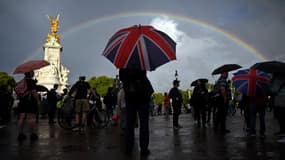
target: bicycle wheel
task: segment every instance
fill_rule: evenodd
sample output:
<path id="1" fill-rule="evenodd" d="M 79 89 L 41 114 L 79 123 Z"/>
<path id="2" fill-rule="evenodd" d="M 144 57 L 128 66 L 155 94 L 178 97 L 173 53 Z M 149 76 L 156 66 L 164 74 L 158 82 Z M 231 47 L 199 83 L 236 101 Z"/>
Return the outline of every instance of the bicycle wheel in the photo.
<path id="1" fill-rule="evenodd" d="M 102 111 L 98 111 L 98 117 L 100 117 L 101 122 L 101 126 L 106 127 L 109 125 L 110 121 L 111 120 L 109 115 L 107 111 L 105 110 L 100 110 Z"/>
<path id="2" fill-rule="evenodd" d="M 104 128 L 106 125 L 106 112 L 104 110 L 100 110 L 95 106 L 93 106 L 89 111 L 87 114 L 87 126 L 88 126 L 92 128 Z"/>
<path id="3" fill-rule="evenodd" d="M 65 109 L 63 108 L 62 108 L 58 110 L 58 114 L 57 119 L 59 126 L 64 129 L 72 129 L 73 125 L 74 127 L 73 120 L 73 115 L 69 113 L 66 113 Z"/>
<path id="4" fill-rule="evenodd" d="M 73 97 L 69 96 L 67 96 L 64 100 L 61 108 L 58 109 L 58 111 L 57 120 L 60 127 L 64 129 L 72 129 L 74 125 L 74 105 L 73 107 L 74 101 Z"/>
<path id="5" fill-rule="evenodd" d="M 97 112 L 97 110 L 95 106 L 93 106 L 89 111 L 87 114 L 87 126 L 93 128 L 97 128 L 99 126 L 100 128 L 101 120 Z"/>

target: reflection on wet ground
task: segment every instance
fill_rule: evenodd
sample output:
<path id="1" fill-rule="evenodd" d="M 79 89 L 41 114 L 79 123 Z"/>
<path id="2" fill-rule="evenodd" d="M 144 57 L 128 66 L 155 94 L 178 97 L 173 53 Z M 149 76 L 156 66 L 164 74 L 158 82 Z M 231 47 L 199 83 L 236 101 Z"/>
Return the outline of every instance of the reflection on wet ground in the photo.
<path id="1" fill-rule="evenodd" d="M 226 135 L 214 133 L 210 124 L 207 128 L 197 128 L 194 122 L 191 114 L 185 114 L 181 115 L 180 122 L 183 128 L 177 131 L 173 130 L 172 125 L 172 117 L 166 118 L 162 116 L 151 117 L 150 122 L 151 129 L 150 140 L 150 147 L 151 153 L 147 159 L 159 160 L 188 159 L 208 159 L 215 159 L 219 160 L 224 159 L 232 159 L 236 160 L 245 159 L 285 159 L 285 144 L 276 142 L 279 138 L 273 135 L 278 129 L 276 122 L 273 118 L 271 112 L 267 112 L 267 130 L 265 139 L 260 139 L 258 135 L 255 137 L 247 137 L 243 129 L 243 118 L 239 115 L 228 117 L 227 127 L 232 131 Z M 74 132 L 61 129 L 56 125 L 52 126 L 48 125 L 47 120 L 40 120 L 38 129 L 39 131 L 39 140 L 33 143 L 28 139 L 19 144 L 16 139 L 17 133 L 17 128 L 14 120 L 8 127 L 0 129 L 0 150 L 1 160 L 10 160 L 14 159 L 29 160 L 37 159 L 46 160 L 66 160 L 111 159 L 140 159 L 138 146 L 136 147 L 133 155 L 130 158 L 123 153 L 124 137 L 121 133 L 119 126 L 114 126 L 103 129 L 86 129 L 85 133 L 81 134 Z M 136 129 L 136 138 L 138 141 L 138 132 Z"/>

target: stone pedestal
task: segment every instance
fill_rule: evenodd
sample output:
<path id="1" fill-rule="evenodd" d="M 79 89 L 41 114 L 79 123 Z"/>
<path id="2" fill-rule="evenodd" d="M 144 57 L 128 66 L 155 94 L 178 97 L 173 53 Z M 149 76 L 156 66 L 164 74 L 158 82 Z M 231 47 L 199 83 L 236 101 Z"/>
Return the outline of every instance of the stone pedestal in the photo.
<path id="1" fill-rule="evenodd" d="M 35 76 L 38 81 L 38 84 L 42 85 L 48 88 L 49 89 L 53 88 L 54 83 L 59 85 L 58 90 L 61 93 L 63 89 L 68 87 L 69 83 L 68 82 L 68 78 L 69 70 L 61 64 L 61 59 L 60 55 L 62 51 L 62 46 L 56 41 L 52 39 L 51 40 L 45 43 L 43 47 L 44 51 L 44 60 L 48 61 L 51 65 L 47 66 L 35 71 Z"/>

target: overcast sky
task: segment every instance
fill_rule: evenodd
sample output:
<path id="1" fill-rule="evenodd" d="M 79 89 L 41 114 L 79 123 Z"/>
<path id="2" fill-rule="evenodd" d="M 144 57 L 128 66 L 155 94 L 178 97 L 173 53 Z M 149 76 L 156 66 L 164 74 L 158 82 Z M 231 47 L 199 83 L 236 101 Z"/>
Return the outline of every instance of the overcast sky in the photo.
<path id="1" fill-rule="evenodd" d="M 187 89 L 192 81 L 198 78 L 207 78 L 213 83 L 219 76 L 211 76 L 211 72 L 217 67 L 226 63 L 237 63 L 246 68 L 257 62 L 265 60 L 252 55 L 253 53 L 230 38 L 213 28 L 220 29 L 237 37 L 247 44 L 255 48 L 269 60 L 278 60 L 285 61 L 284 46 L 285 38 L 285 0 L 142 0 L 68 0 L 0 0 L 0 7 L 0 43 L 0 71 L 11 73 L 17 65 L 27 60 L 42 59 L 44 54 L 42 46 L 49 31 L 50 25 L 47 15 L 54 17 L 60 13 L 60 27 L 58 32 L 61 36 L 61 43 L 63 47 L 62 58 L 62 64 L 70 70 L 69 80 L 72 85 L 81 74 L 88 77 L 105 75 L 114 77 L 119 72 L 107 59 L 102 56 L 102 52 L 110 36 L 121 28 L 128 27 L 136 24 L 151 25 L 169 34 L 177 43 L 177 60 L 168 63 L 151 72 L 147 73 L 156 91 L 164 92 L 169 90 L 174 77 L 175 70 L 177 70 L 181 81 L 181 89 Z M 202 23 L 193 23 L 190 19 L 195 20 Z M 18 76 L 13 75 L 17 80 Z"/>

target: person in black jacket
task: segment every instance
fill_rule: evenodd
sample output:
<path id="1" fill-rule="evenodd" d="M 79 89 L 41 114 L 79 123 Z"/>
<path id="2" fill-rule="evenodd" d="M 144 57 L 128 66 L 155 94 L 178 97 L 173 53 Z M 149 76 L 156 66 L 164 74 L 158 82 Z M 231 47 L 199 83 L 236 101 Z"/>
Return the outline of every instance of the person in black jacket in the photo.
<path id="1" fill-rule="evenodd" d="M 114 93 L 113 92 L 113 87 L 109 87 L 107 93 L 104 97 L 103 99 L 103 103 L 105 104 L 109 118 L 111 118 L 113 114 L 113 111 L 115 107 L 116 103 L 116 97 Z"/>
<path id="2" fill-rule="evenodd" d="M 181 112 L 181 107 L 183 99 L 182 100 L 182 95 L 179 89 L 178 90 L 179 84 L 180 81 L 176 80 L 174 80 L 173 83 L 173 87 L 169 92 L 169 98 L 171 99 L 171 103 L 173 108 L 173 128 L 177 130 L 178 129 L 183 127 L 180 125 L 179 124 L 179 116 Z"/>
<path id="3" fill-rule="evenodd" d="M 201 115 L 202 117 L 202 124 L 203 128 L 206 128 L 206 113 L 208 101 L 208 91 L 205 85 L 205 83 L 202 83 L 198 80 L 193 92 L 192 96 L 191 96 L 194 109 L 195 112 L 194 112 L 196 119 L 198 123 L 198 127 L 202 126 L 201 125 Z"/>
<path id="4" fill-rule="evenodd" d="M 129 69 L 120 69 L 119 73 L 119 77 L 123 84 L 123 88 L 125 92 L 126 110 L 126 127 L 125 131 L 126 145 L 126 153 L 131 154 L 133 149 L 134 143 L 134 131 L 136 119 L 136 116 L 139 115 L 139 140 L 140 144 L 141 156 L 147 156 L 150 152 L 148 148 L 149 142 L 149 107 L 151 96 L 154 91 L 151 84 L 146 75 L 146 71 L 141 70 Z"/>
<path id="5" fill-rule="evenodd" d="M 216 96 L 217 111 L 214 123 L 214 128 L 215 132 L 219 132 L 223 134 L 225 133 L 229 133 L 230 131 L 226 129 L 226 119 L 228 106 L 228 102 L 227 91 L 225 86 L 221 85 Z"/>
<path id="6" fill-rule="evenodd" d="M 53 88 L 49 91 L 47 95 L 48 105 L 49 109 L 48 107 L 48 115 L 49 119 L 48 123 L 50 124 L 54 124 L 55 123 L 54 119 L 56 111 L 56 106 L 57 102 L 59 99 L 59 97 L 56 91 L 58 88 L 58 84 L 54 84 Z"/>

